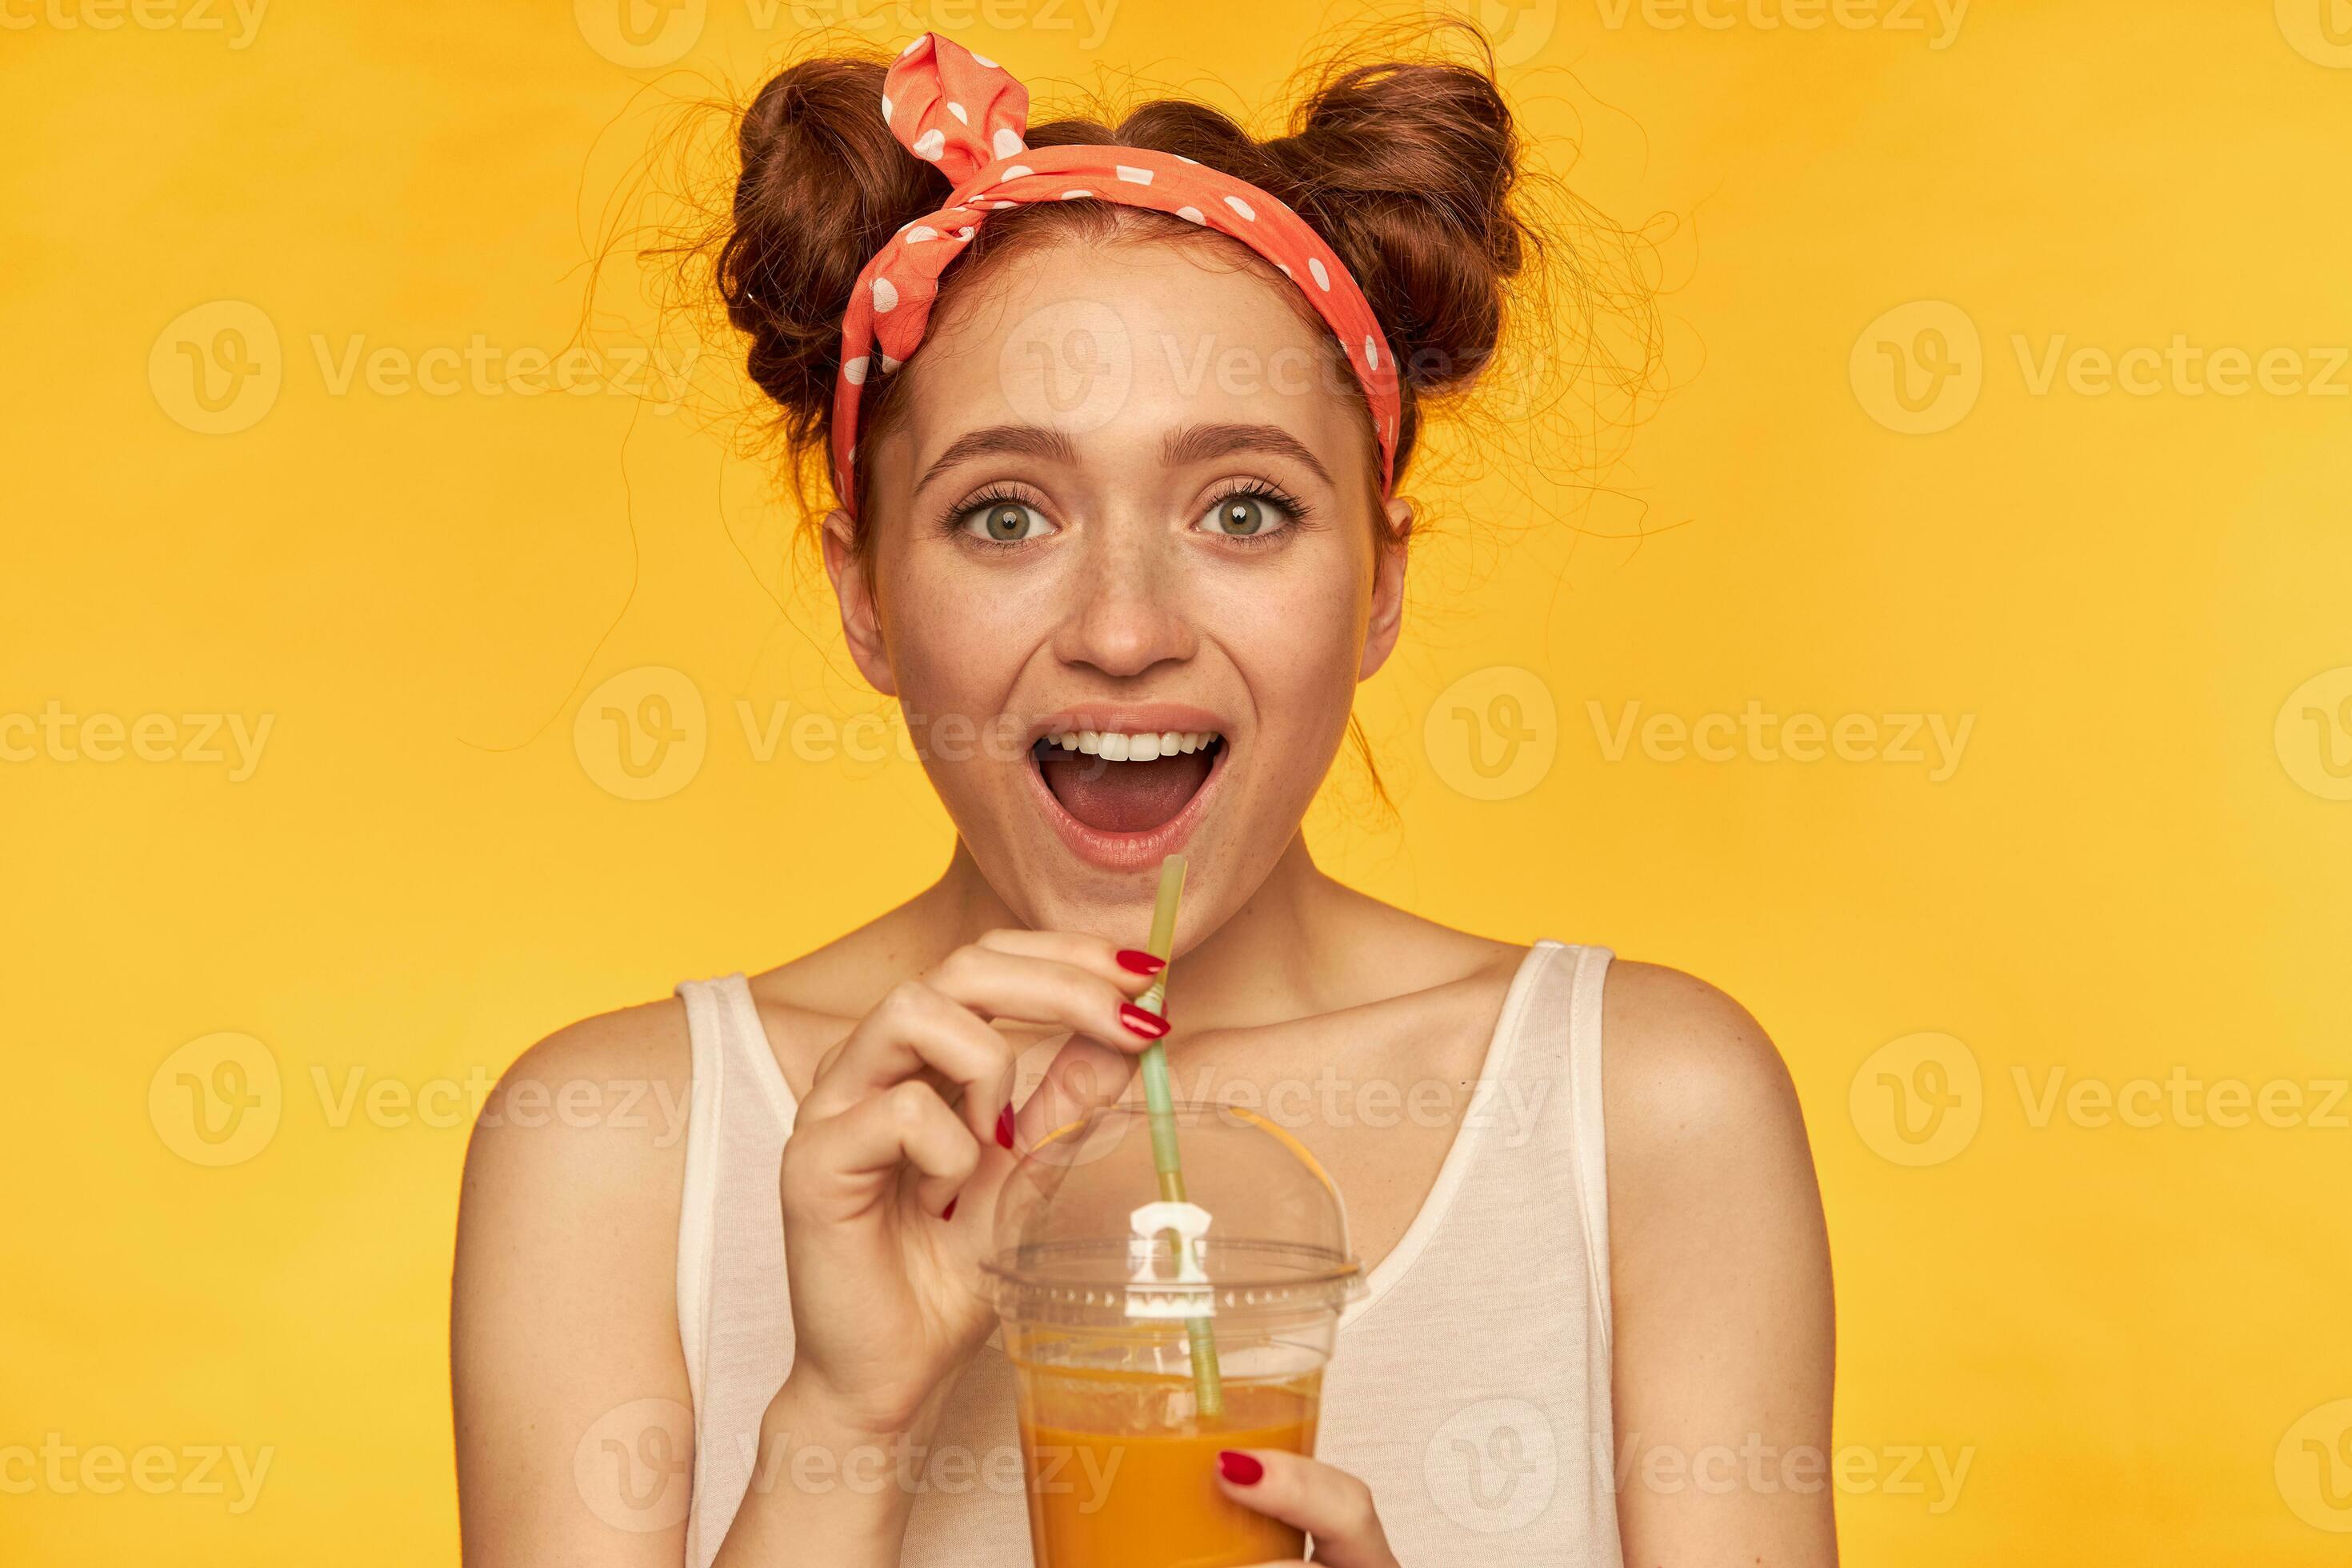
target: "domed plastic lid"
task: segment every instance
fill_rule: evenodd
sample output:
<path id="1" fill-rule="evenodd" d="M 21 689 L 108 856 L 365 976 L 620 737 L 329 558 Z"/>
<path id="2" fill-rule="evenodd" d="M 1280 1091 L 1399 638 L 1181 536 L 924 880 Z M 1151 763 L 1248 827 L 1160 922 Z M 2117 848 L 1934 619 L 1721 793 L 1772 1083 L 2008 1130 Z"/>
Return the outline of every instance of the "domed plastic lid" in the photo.
<path id="1" fill-rule="evenodd" d="M 1157 1169 L 1150 1115 L 1140 1103 L 1102 1108 L 1047 1136 L 1022 1160 L 999 1197 L 992 1257 L 984 1268 L 1000 1312 L 1026 1321 L 1073 1323 L 1333 1314 L 1363 1289 L 1362 1268 L 1350 1249 L 1341 1197 L 1323 1169 L 1292 1134 L 1257 1114 L 1224 1104 L 1180 1102 L 1172 1110 L 1181 1163 L 1181 1198 L 1171 1194 Z"/>

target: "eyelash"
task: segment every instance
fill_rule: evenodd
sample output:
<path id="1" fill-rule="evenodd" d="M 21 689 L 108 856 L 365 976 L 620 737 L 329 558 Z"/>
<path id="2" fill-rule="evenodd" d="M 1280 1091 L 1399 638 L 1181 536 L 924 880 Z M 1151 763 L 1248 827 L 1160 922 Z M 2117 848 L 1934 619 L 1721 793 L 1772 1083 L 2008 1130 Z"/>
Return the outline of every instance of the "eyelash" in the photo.
<path id="1" fill-rule="evenodd" d="M 1237 482 L 1212 499 L 1203 514 L 1244 495 L 1268 501 L 1286 514 L 1286 521 L 1280 528 L 1253 535 L 1212 534 L 1222 542 L 1247 548 L 1261 548 L 1280 542 L 1305 524 L 1311 510 L 1302 501 L 1271 481 L 1253 479 Z"/>
<path id="2" fill-rule="evenodd" d="M 962 525 L 974 511 L 1001 505 L 1017 505 L 1043 510 L 1038 501 L 1008 486 L 998 484 L 990 486 L 971 497 L 949 508 L 941 521 L 941 531 L 952 536 L 960 535 L 963 541 L 991 551 L 1008 551 L 1023 548 L 1029 541 L 998 541 L 974 533 Z"/>
<path id="3" fill-rule="evenodd" d="M 1286 525 L 1256 535 L 1213 534 L 1223 542 L 1245 548 L 1260 548 L 1276 542 L 1305 524 L 1312 510 L 1306 503 L 1270 480 L 1254 479 L 1238 481 L 1213 496 L 1204 506 L 1202 515 L 1239 497 L 1247 496 L 1271 502 L 1287 515 Z M 949 509 L 941 521 L 941 529 L 989 550 L 1002 551 L 1019 549 L 1030 541 L 992 541 L 963 528 L 964 521 L 976 510 L 1000 505 L 1017 505 L 1043 510 L 1037 501 L 1007 485 L 992 485 Z"/>

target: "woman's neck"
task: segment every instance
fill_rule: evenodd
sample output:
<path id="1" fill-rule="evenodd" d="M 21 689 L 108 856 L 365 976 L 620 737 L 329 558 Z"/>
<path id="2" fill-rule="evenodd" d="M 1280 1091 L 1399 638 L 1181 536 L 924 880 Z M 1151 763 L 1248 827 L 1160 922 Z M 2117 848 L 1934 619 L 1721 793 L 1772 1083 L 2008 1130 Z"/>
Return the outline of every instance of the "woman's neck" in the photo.
<path id="1" fill-rule="evenodd" d="M 1378 944 L 1386 907 L 1333 880 L 1315 865 L 1302 836 L 1295 836 L 1265 879 L 1224 923 L 1181 956 L 1171 977 L 1172 1009 L 1184 1032 L 1257 1024 L 1328 1011 L 1360 1000 L 1368 943 Z M 943 953 L 991 929 L 1023 923 L 982 875 L 961 840 L 940 880 L 901 909 L 919 924 L 921 946 Z"/>

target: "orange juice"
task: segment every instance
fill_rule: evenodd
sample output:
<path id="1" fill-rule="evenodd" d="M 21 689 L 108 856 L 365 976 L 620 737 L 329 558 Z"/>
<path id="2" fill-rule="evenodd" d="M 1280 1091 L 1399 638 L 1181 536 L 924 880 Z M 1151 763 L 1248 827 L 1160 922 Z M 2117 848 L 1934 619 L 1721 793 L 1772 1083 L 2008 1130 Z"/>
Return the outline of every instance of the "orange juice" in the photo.
<path id="1" fill-rule="evenodd" d="M 1218 1450 L 1257 1448 L 1313 1454 L 1322 1384 L 1345 1309 L 1364 1289 L 1336 1187 L 1295 1137 L 1254 1112 L 1217 1104 L 1180 1103 L 1161 1118 L 1130 1103 L 1101 1108 L 1040 1140 L 1006 1180 L 994 1221 L 995 1249 L 982 1269 L 1013 1368 L 1036 1568 L 1243 1568 L 1302 1555 L 1302 1535 L 1232 1500 L 1218 1480 Z M 1185 1195 L 1171 1196 L 1164 1121 L 1171 1118 L 1185 1142 Z"/>
<path id="2" fill-rule="evenodd" d="M 1303 1534 L 1227 1500 L 1217 1487 L 1217 1454 L 1227 1448 L 1272 1448 L 1312 1454 L 1319 1392 L 1319 1373 L 1274 1383 L 1228 1382 L 1223 1415 L 1202 1418 L 1194 1409 L 1192 1384 L 1179 1378 L 1024 1366 L 1020 1421 L 1036 1568 L 1234 1568 L 1304 1556 Z"/>

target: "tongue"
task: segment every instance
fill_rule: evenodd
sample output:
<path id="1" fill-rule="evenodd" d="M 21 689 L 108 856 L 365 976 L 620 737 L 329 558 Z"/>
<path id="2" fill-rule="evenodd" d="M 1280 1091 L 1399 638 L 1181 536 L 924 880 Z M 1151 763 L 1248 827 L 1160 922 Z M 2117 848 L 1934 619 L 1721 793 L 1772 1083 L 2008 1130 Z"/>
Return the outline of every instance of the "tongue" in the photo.
<path id="1" fill-rule="evenodd" d="M 1067 761 L 1053 757 L 1039 763 L 1045 783 L 1064 808 L 1080 823 L 1104 832 L 1136 833 L 1156 828 L 1177 816 L 1206 780 L 1213 758 L 1206 751 L 1147 762 L 1105 762 L 1095 756 L 1072 753 Z"/>

